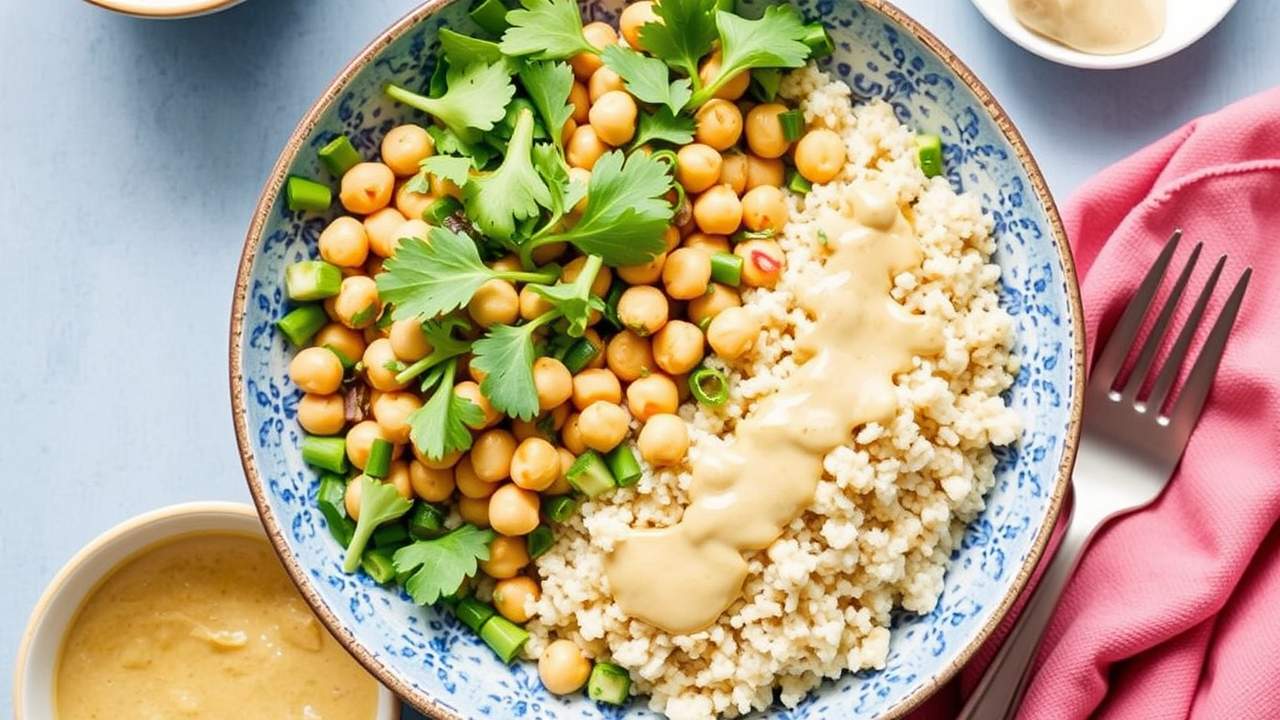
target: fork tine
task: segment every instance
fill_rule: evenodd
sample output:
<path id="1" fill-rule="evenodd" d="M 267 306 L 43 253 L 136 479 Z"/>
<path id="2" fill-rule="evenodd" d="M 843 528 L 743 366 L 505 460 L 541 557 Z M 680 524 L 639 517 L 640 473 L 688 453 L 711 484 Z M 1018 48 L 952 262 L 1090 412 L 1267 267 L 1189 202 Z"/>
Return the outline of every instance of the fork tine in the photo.
<path id="1" fill-rule="evenodd" d="M 1179 228 L 1172 235 L 1144 278 L 1109 337 L 1091 372 L 1089 383 L 1105 382 L 1107 390 L 1112 387 L 1141 327 L 1143 319 L 1153 300 L 1183 232 Z"/>
<path id="2" fill-rule="evenodd" d="M 1217 261 L 1212 272 L 1200 293 L 1185 323 L 1169 353 L 1144 403 L 1145 407 L 1155 412 L 1160 413 L 1180 369 L 1184 362 L 1193 339 L 1218 282 L 1227 257 L 1223 255 Z"/>
<path id="3" fill-rule="evenodd" d="M 1203 248 L 1203 243 L 1197 243 L 1168 296 L 1142 347 L 1132 370 L 1121 392 L 1130 402 L 1135 399 L 1143 384 L 1154 361 L 1156 353 L 1163 342 L 1171 319 L 1180 301 Z"/>
<path id="4" fill-rule="evenodd" d="M 1251 268 L 1246 268 L 1231 293 L 1202 348 L 1184 386 L 1175 402 L 1170 415 L 1171 422 L 1182 434 L 1182 443 L 1196 423 L 1213 382 L 1227 341 L 1242 303 L 1252 272 Z"/>

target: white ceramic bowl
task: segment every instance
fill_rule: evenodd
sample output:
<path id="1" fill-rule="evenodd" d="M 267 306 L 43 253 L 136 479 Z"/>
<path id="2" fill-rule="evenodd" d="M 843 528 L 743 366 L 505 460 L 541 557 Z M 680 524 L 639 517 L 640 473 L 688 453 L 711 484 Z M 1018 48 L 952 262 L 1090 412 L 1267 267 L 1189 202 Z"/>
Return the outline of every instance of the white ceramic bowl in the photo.
<path id="1" fill-rule="evenodd" d="M 1088 69 L 1122 69 L 1151 63 L 1177 53 L 1197 41 L 1217 25 L 1236 4 L 1236 0 L 1168 0 L 1166 29 L 1155 42 L 1131 52 L 1113 55 L 1098 55 L 1086 53 L 1067 47 L 1034 32 L 1020 23 L 1013 14 L 1008 0 L 971 0 L 987 20 L 1003 34 L 1028 51 L 1047 59 L 1065 65 Z"/>
<path id="2" fill-rule="evenodd" d="M 63 638 L 83 600 L 108 573 L 139 552 L 161 541 L 181 535 L 202 532 L 232 532 L 266 538 L 255 510 L 247 504 L 204 502 L 176 505 L 149 512 L 119 524 L 93 540 L 62 567 L 43 593 L 31 615 L 19 649 L 15 670 L 14 709 L 16 720 L 48 720 L 55 718 L 53 681 Z M 398 720 L 399 703 L 390 691 L 380 686 L 376 720 Z"/>
<path id="3" fill-rule="evenodd" d="M 175 19 L 194 17 L 224 10 L 243 2 L 245 0 L 86 0 L 91 4 L 120 13 L 142 18 Z"/>

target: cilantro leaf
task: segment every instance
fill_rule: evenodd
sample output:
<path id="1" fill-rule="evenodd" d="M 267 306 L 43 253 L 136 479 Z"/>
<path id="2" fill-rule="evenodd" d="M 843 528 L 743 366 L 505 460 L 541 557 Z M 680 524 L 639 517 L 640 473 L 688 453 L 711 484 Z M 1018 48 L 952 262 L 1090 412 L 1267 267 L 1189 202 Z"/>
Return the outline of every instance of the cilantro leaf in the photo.
<path id="1" fill-rule="evenodd" d="M 798 12 L 789 5 L 775 5 L 767 8 L 760 20 L 749 20 L 727 12 L 717 11 L 715 17 L 721 43 L 722 60 L 719 75 L 693 95 L 691 105 L 696 107 L 712 98 L 717 90 L 741 72 L 754 68 L 789 68 L 803 66 L 811 51 L 803 41 L 807 30 Z"/>
<path id="2" fill-rule="evenodd" d="M 494 270 L 482 262 L 474 242 L 468 238 L 445 228 L 431 228 L 429 240 L 405 238 L 394 256 L 386 261 L 383 272 L 375 277 L 381 300 L 394 304 L 393 318 L 397 320 L 417 316 L 435 318 L 465 305 L 484 282 L 494 278 L 531 282 L 548 282 L 552 272 L 511 272 Z"/>
<path id="3" fill-rule="evenodd" d="M 469 172 L 472 166 L 472 160 L 465 157 L 440 154 L 426 158 L 419 162 L 419 171 L 406 182 L 407 189 L 412 192 L 424 194 L 431 194 L 429 176 L 434 175 L 452 182 L 460 187 L 464 186 L 469 179 Z"/>
<path id="4" fill-rule="evenodd" d="M 472 365 L 487 374 L 481 385 L 481 390 L 495 408 L 509 416 L 525 420 L 531 419 L 540 410 L 532 369 L 535 353 L 533 335 L 537 328 L 559 317 L 559 312 L 552 310 L 521 326 L 499 325 L 492 327 L 487 335 L 474 343 Z"/>
<path id="5" fill-rule="evenodd" d="M 494 171 L 477 175 L 463 188 L 463 202 L 470 220 L 485 234 L 501 240 L 509 240 L 515 232 L 516 222 L 535 217 L 540 213 L 539 207 L 551 207 L 550 191 L 532 164 L 532 137 L 534 125 L 533 113 L 526 109 L 521 112 L 501 165 Z"/>
<path id="6" fill-rule="evenodd" d="M 573 106 L 568 103 L 574 80 L 573 72 L 565 62 L 531 62 L 525 64 L 519 72 L 520 79 L 530 100 L 541 118 L 546 129 L 556 147 L 561 147 L 562 135 L 560 131 L 573 113 Z"/>
<path id="7" fill-rule="evenodd" d="M 461 34 L 447 28 L 440 28 L 437 35 L 441 45 L 441 50 L 450 65 L 454 67 L 465 67 L 474 63 L 494 64 L 508 62 L 498 43 Z"/>
<path id="8" fill-rule="evenodd" d="M 401 497 L 394 486 L 364 475 L 360 475 L 349 482 L 361 482 L 360 494 L 359 517 L 351 541 L 347 546 L 343 566 L 344 573 L 352 573 L 359 567 L 361 556 L 376 527 L 402 516 L 412 508 L 412 502 Z"/>
<path id="9" fill-rule="evenodd" d="M 470 324 L 467 320 L 454 316 L 447 316 L 436 320 L 430 320 L 422 323 L 423 333 L 432 349 L 430 353 L 397 373 L 395 380 L 401 385 L 428 371 L 439 371 L 429 375 L 422 381 L 421 390 L 425 393 L 439 380 L 442 370 L 439 366 L 445 361 L 469 351 L 470 341 L 457 339 L 452 335 L 456 328 L 469 328 Z"/>
<path id="10" fill-rule="evenodd" d="M 657 107 L 654 113 L 640 113 L 637 133 L 632 147 L 639 147 L 650 142 L 664 142 L 676 145 L 684 145 L 692 142 L 695 128 L 695 120 L 687 115 L 674 114 L 668 107 Z"/>
<path id="11" fill-rule="evenodd" d="M 482 529 L 470 524 L 464 524 L 442 536 L 431 540 L 419 540 L 396 551 L 393 557 L 393 563 L 398 574 L 412 573 L 405 583 L 405 589 L 415 602 L 421 605 L 431 605 L 441 598 L 455 593 L 466 578 L 476 574 L 479 561 L 487 561 L 490 556 L 489 545 L 496 536 L 492 530 Z"/>
<path id="12" fill-rule="evenodd" d="M 628 90 L 637 99 L 644 102 L 668 107 L 674 115 L 679 112 L 692 95 L 690 80 L 682 78 L 669 83 L 669 70 L 666 64 L 660 60 L 649 57 L 615 44 L 607 46 L 600 52 L 605 65 L 622 77 Z"/>
<path id="13" fill-rule="evenodd" d="M 452 359 L 446 363 L 438 386 L 430 399 L 420 408 L 411 413 L 408 419 L 410 426 L 410 437 L 415 446 L 428 458 L 439 459 L 455 451 L 464 451 L 471 446 L 472 439 L 470 428 L 484 425 L 484 413 L 479 406 L 453 392 L 457 361 Z"/>
<path id="14" fill-rule="evenodd" d="M 558 283 L 553 286 L 530 284 L 532 290 L 550 301 L 557 312 L 569 322 L 568 335 L 575 337 L 582 337 L 589 323 L 590 314 L 594 311 L 603 311 L 605 306 L 603 299 L 590 293 L 592 285 L 602 265 L 602 258 L 597 255 L 589 255 L 579 275 L 570 283 Z"/>
<path id="15" fill-rule="evenodd" d="M 650 22 L 641 27 L 639 37 L 642 45 L 649 53 L 689 76 L 696 89 L 700 82 L 698 78 L 698 61 L 709 53 L 717 36 L 714 12 L 718 4 L 716 0 L 663 0 L 653 5 L 653 11 L 663 22 Z"/>
<path id="16" fill-rule="evenodd" d="M 524 8 L 509 11 L 505 18 L 511 26 L 504 33 L 501 42 L 501 52 L 511 56 L 529 56 L 535 60 L 552 60 L 569 58 L 581 52 L 598 52 L 587 40 L 582 30 L 582 23 L 576 0 L 520 0 Z"/>
<path id="17" fill-rule="evenodd" d="M 447 74 L 447 90 L 440 98 L 429 98 L 392 84 L 386 86 L 385 91 L 388 97 L 433 116 L 461 138 L 468 138 L 474 130 L 488 131 L 504 116 L 506 106 L 514 95 L 515 88 L 505 63 L 484 64 L 474 63 L 459 70 L 451 66 Z"/>
<path id="18" fill-rule="evenodd" d="M 558 151 L 549 144 L 541 143 L 533 147 L 533 159 L 535 167 L 547 182 L 551 198 L 550 210 L 556 218 L 563 215 L 586 195 L 587 187 L 585 183 L 570 178 L 565 164 Z"/>

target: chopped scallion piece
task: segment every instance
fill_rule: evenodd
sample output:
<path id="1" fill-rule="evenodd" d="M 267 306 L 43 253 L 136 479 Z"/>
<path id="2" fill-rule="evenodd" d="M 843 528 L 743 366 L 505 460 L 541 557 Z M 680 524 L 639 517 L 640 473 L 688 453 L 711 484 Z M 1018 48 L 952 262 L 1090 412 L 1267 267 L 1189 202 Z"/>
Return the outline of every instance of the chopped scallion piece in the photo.
<path id="1" fill-rule="evenodd" d="M 350 542 L 356 524 L 345 513 L 345 480 L 342 476 L 329 473 L 325 473 L 321 478 L 317 493 L 317 505 L 325 519 L 330 533 L 339 544 L 345 548 Z"/>
<path id="2" fill-rule="evenodd" d="M 393 550 L 408 543 L 410 539 L 406 524 L 394 522 L 379 527 L 373 534 L 373 543 L 375 547 L 382 548 L 389 547 Z"/>
<path id="3" fill-rule="evenodd" d="M 728 252 L 715 252 L 711 258 L 711 278 L 714 282 L 735 287 L 739 286 L 741 282 L 741 275 L 744 262 L 742 257 Z"/>
<path id="4" fill-rule="evenodd" d="M 636 484 L 642 475 L 642 471 L 633 449 L 629 445 L 620 444 L 606 455 L 606 463 L 618 487 L 628 487 Z"/>
<path id="5" fill-rule="evenodd" d="M 471 598 L 463 598 L 458 601 L 454 611 L 459 620 L 474 632 L 479 633 L 488 620 L 496 615 L 496 611 L 491 606 Z"/>
<path id="6" fill-rule="evenodd" d="M 810 48 L 810 59 L 817 60 L 831 55 L 834 50 L 834 43 L 822 22 L 817 22 L 806 25 L 805 34 L 801 41 Z"/>
<path id="7" fill-rule="evenodd" d="M 941 139 L 938 135 L 930 134 L 917 134 L 916 143 L 920 167 L 926 177 L 934 177 L 943 174 L 943 160 Z"/>
<path id="8" fill-rule="evenodd" d="M 527 535 L 526 540 L 528 553 L 531 558 L 537 558 L 544 554 L 551 548 L 554 543 L 554 534 L 550 527 L 543 525 L 539 525 Z"/>
<path id="9" fill-rule="evenodd" d="M 379 548 L 366 550 L 361 556 L 360 567 L 378 584 L 386 584 L 395 578 L 395 572 L 391 550 Z"/>
<path id="10" fill-rule="evenodd" d="M 789 190 L 798 194 L 806 194 L 812 190 L 812 183 L 797 172 L 793 171 L 788 181 L 787 186 Z"/>
<path id="11" fill-rule="evenodd" d="M 542 503 L 542 509 L 545 515 L 551 522 L 562 523 L 568 520 L 576 511 L 579 502 L 572 497 L 567 495 L 550 497 Z"/>
<path id="12" fill-rule="evenodd" d="M 591 341 L 584 337 L 577 340 L 566 350 L 562 361 L 571 374 L 576 374 L 586 368 L 595 358 L 600 350 Z"/>
<path id="13" fill-rule="evenodd" d="M 285 275 L 286 294 L 293 301 L 310 301 L 321 300 L 337 295 L 340 291 L 342 279 L 341 271 L 335 266 L 321 260 L 304 260 L 292 264 L 286 268 Z"/>
<path id="14" fill-rule="evenodd" d="M 803 111 L 795 109 L 784 112 L 780 113 L 777 117 L 782 127 L 784 138 L 789 142 L 793 142 L 798 140 L 804 135 L 805 125 Z"/>
<path id="15" fill-rule="evenodd" d="M 501 35 L 509 26 L 505 18 L 508 8 L 499 0 L 483 0 L 472 7 L 469 16 L 474 22 L 487 32 L 493 35 Z"/>
<path id="16" fill-rule="evenodd" d="M 370 447 L 368 457 L 364 471 L 367 476 L 377 479 L 385 478 L 389 472 L 393 445 L 383 438 L 375 438 Z"/>
<path id="17" fill-rule="evenodd" d="M 587 450 L 575 460 L 566 473 L 565 477 L 569 484 L 585 495 L 593 498 L 614 489 L 617 484 L 601 456 L 592 450 Z"/>
<path id="18" fill-rule="evenodd" d="M 332 199 L 332 193 L 330 188 L 326 185 L 307 178 L 292 175 L 287 178 L 286 185 L 286 201 L 289 209 L 295 211 L 322 211 L 329 209 Z"/>
<path id="19" fill-rule="evenodd" d="M 625 291 L 627 287 L 626 283 L 620 280 L 615 280 L 612 284 L 605 298 L 605 308 L 603 312 L 604 318 L 616 328 L 620 330 L 624 328 L 617 314 L 617 306 L 621 296 Z"/>
<path id="20" fill-rule="evenodd" d="M 721 405 L 728 399 L 728 380 L 722 372 L 713 368 L 703 366 L 692 373 L 688 380 L 691 392 L 697 401 L 705 405 L 713 407 Z"/>
<path id="21" fill-rule="evenodd" d="M 437 507 L 429 503 L 419 502 L 410 516 L 408 528 L 410 535 L 417 539 L 432 539 L 439 536 L 444 531 L 444 513 Z"/>
<path id="22" fill-rule="evenodd" d="M 301 452 L 304 463 L 340 474 L 347 471 L 347 463 L 345 441 L 345 437 L 325 437 L 306 435 L 301 442 Z"/>
<path id="23" fill-rule="evenodd" d="M 487 620 L 479 631 L 481 638 L 498 656 L 505 663 L 510 664 L 516 657 L 529 638 L 529 633 L 521 627 L 499 615 L 494 615 Z"/>
<path id="24" fill-rule="evenodd" d="M 277 322 L 277 327 L 293 345 L 300 347 L 306 345 L 315 334 L 330 321 L 321 304 L 306 304 L 292 310 Z"/>
<path id="25" fill-rule="evenodd" d="M 340 178 L 352 167 L 361 162 L 362 158 L 346 135 L 339 135 L 319 150 L 318 155 L 320 159 L 333 176 Z"/>
<path id="26" fill-rule="evenodd" d="M 618 705 L 622 705 L 628 700 L 631 682 L 629 675 L 626 670 L 619 666 L 609 662 L 597 661 L 590 675 L 587 688 L 589 697 L 593 700 Z"/>

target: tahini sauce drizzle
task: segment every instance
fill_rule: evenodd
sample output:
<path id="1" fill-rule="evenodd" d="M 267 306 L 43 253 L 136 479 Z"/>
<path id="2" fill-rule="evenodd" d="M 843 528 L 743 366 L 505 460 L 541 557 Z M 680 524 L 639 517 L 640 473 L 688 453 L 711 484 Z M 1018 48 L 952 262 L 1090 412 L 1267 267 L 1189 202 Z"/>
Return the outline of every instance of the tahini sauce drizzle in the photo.
<path id="1" fill-rule="evenodd" d="M 624 612 L 673 634 L 690 634 L 710 626 L 740 595 L 748 567 L 742 553 L 766 548 L 812 503 L 826 453 L 849 441 L 855 426 L 888 419 L 897 411 L 893 375 L 911 368 L 914 357 L 942 350 L 942 328 L 932 319 L 910 313 L 890 296 L 894 276 L 921 263 L 922 253 L 910 225 L 887 189 L 867 182 L 850 192 L 851 215 L 826 209 L 817 222 L 835 251 L 799 302 L 816 319 L 810 332 L 796 339 L 796 360 L 802 363 L 775 394 L 761 401 L 737 426 L 731 441 L 702 455 L 695 464 L 689 504 L 680 523 L 667 528 L 632 530 L 605 560 L 612 594 Z"/>
<path id="2" fill-rule="evenodd" d="M 1142 47 L 1154 41 L 1165 31 L 1166 0 L 1010 0 L 1010 6 L 1016 18 L 1030 29 L 1068 46 L 1088 53 L 1105 55 L 1125 53 Z"/>

